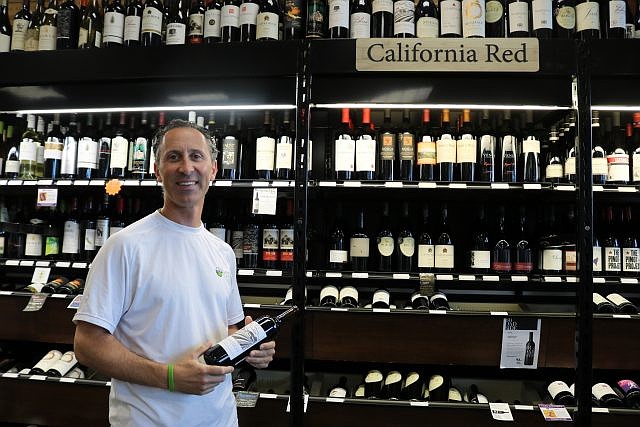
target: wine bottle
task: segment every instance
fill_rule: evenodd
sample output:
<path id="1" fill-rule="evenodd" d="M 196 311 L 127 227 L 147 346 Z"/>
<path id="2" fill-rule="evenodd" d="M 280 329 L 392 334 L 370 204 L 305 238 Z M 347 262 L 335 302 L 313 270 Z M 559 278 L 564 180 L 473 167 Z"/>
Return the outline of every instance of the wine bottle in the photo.
<path id="1" fill-rule="evenodd" d="M 339 296 L 339 302 L 341 307 L 346 308 L 359 308 L 359 296 L 358 292 L 356 288 L 352 286 L 345 286 L 340 289 Z"/>
<path id="2" fill-rule="evenodd" d="M 640 112 L 633 112 L 632 135 L 629 149 L 630 151 L 630 156 L 631 164 L 630 173 L 632 182 L 636 183 L 640 182 Z"/>
<path id="3" fill-rule="evenodd" d="M 377 370 L 372 370 L 367 373 L 364 382 L 364 397 L 371 399 L 375 399 L 380 397 L 384 378 L 383 374 Z"/>
<path id="4" fill-rule="evenodd" d="M 431 238 L 429 220 L 429 213 L 428 206 L 424 204 L 422 211 L 422 222 L 418 244 L 418 272 L 428 272 L 432 271 L 435 265 L 435 247 Z"/>
<path id="5" fill-rule="evenodd" d="M 30 369 L 29 374 L 32 375 L 43 375 L 58 361 L 62 358 L 62 353 L 57 350 L 51 350 L 35 365 Z"/>
<path id="6" fill-rule="evenodd" d="M 606 18 L 606 23 L 601 30 L 606 32 L 606 39 L 618 39 L 627 38 L 627 22 L 631 23 L 630 9 L 629 11 L 625 0 L 610 0 L 604 3 L 601 11 Z"/>
<path id="7" fill-rule="evenodd" d="M 553 0 L 531 0 L 531 21 L 532 35 L 539 39 L 548 39 L 552 37 L 553 33 Z"/>
<path id="8" fill-rule="evenodd" d="M 262 250 L 261 255 L 262 267 L 266 269 L 277 269 L 279 266 L 278 262 L 279 242 L 280 237 L 279 234 L 280 231 L 277 224 L 265 224 L 262 230 Z"/>
<path id="9" fill-rule="evenodd" d="M 462 181 L 473 182 L 475 179 L 475 169 L 477 154 L 477 144 L 474 130 L 471 121 L 470 110 L 464 108 L 463 113 L 463 124 L 459 131 L 460 139 L 456 141 L 456 156 L 459 180 Z"/>
<path id="10" fill-rule="evenodd" d="M 111 0 L 111 2 L 106 5 L 104 13 L 104 34 L 103 47 L 119 47 L 123 45 L 124 39 L 125 13 L 126 12 L 124 7 L 120 0 Z"/>
<path id="11" fill-rule="evenodd" d="M 606 234 L 603 240 L 604 254 L 604 272 L 617 274 L 621 272 L 622 267 L 621 248 L 619 240 L 616 232 L 617 230 L 616 224 L 614 220 L 614 211 L 612 207 L 608 207 L 606 210 L 606 217 L 607 223 L 605 229 Z"/>
<path id="12" fill-rule="evenodd" d="M 411 401 L 416 401 L 420 399 L 422 395 L 423 386 L 424 388 L 423 380 L 420 374 L 414 371 L 408 373 L 402 386 L 401 392 L 400 394 L 402 398 Z"/>
<path id="13" fill-rule="evenodd" d="M 244 392 L 253 390 L 255 388 L 256 378 L 256 374 L 255 370 L 252 366 L 248 365 L 244 365 L 233 378 L 232 383 L 232 392 Z"/>
<path id="14" fill-rule="evenodd" d="M 399 38 L 410 38 L 415 37 L 415 2 L 412 0 L 394 0 L 393 3 L 394 29 L 394 37 Z"/>
<path id="15" fill-rule="evenodd" d="M 638 314 L 638 310 L 637 306 L 621 295 L 617 293 L 613 293 L 606 296 L 607 300 L 611 301 L 615 307 L 615 311 L 619 313 L 628 314 Z"/>
<path id="16" fill-rule="evenodd" d="M 614 305 L 611 301 L 599 294 L 594 292 L 593 295 L 593 312 L 601 314 L 604 313 L 615 313 L 616 309 Z"/>
<path id="17" fill-rule="evenodd" d="M 88 180 L 92 178 L 93 171 L 97 169 L 98 149 L 98 143 L 95 136 L 95 131 L 93 127 L 93 114 L 87 114 L 87 125 L 78 141 L 77 172 L 79 178 Z"/>
<path id="18" fill-rule="evenodd" d="M 336 38 L 349 38 L 349 0 L 328 0 L 328 20 L 329 38 L 335 39 Z"/>
<path id="19" fill-rule="evenodd" d="M 603 147 L 603 140 L 598 111 L 593 111 L 592 114 L 592 154 L 592 183 L 602 185 L 606 183 L 608 174 L 607 155 Z"/>
<path id="20" fill-rule="evenodd" d="M 25 51 L 25 40 L 27 31 L 32 18 L 30 11 L 30 4 L 29 0 L 23 0 L 21 8 L 14 16 L 11 33 L 10 51 Z M 0 40 L 0 44 L 6 44 L 6 31 L 3 27 L 6 25 L 2 18 L 0 18 Z M 5 47 L 0 47 L 0 52 L 6 52 Z M 6 14 L 8 10 L 4 9 L 4 14 Z M 5 22 L 8 23 L 8 17 Z"/>
<path id="21" fill-rule="evenodd" d="M 513 183 L 517 181 L 517 152 L 518 142 L 514 132 L 511 126 L 511 112 L 505 109 L 504 113 L 503 126 L 501 130 L 501 160 L 500 177 L 502 182 Z"/>
<path id="22" fill-rule="evenodd" d="M 523 363 L 526 366 L 530 366 L 534 365 L 535 355 L 535 342 L 533 336 L 533 332 L 529 332 L 529 338 L 525 346 L 525 355 Z"/>
<path id="23" fill-rule="evenodd" d="M 83 49 L 99 48 L 103 46 L 103 29 L 104 25 L 97 1 L 98 0 L 92 0 L 90 4 L 87 0 L 82 0 L 82 3 L 85 8 L 81 18 L 78 43 L 78 48 Z"/>
<path id="24" fill-rule="evenodd" d="M 626 184 L 629 180 L 630 176 L 629 159 L 629 155 L 627 150 L 626 137 L 626 131 L 620 124 L 620 112 L 613 112 L 613 136 L 611 139 L 611 149 L 607 156 L 608 168 L 608 174 L 607 181 L 613 183 Z"/>
<path id="25" fill-rule="evenodd" d="M 383 213 L 380 232 L 379 230 L 376 240 L 377 242 L 378 264 L 378 270 L 388 272 L 393 270 L 393 253 L 395 249 L 395 240 L 390 227 L 389 202 L 384 202 Z"/>
<path id="26" fill-rule="evenodd" d="M 277 179 L 294 179 L 293 156 L 295 140 L 295 133 L 291 126 L 289 110 L 285 110 L 283 120 L 278 133 L 278 138 L 276 146 L 276 158 L 275 162 L 276 174 Z"/>
<path id="27" fill-rule="evenodd" d="M 392 181 L 394 178 L 394 168 L 396 160 L 396 133 L 391 124 L 391 109 L 385 109 L 383 125 L 379 135 L 379 145 L 380 149 L 379 156 L 379 166 L 378 179 L 388 181 Z"/>
<path id="28" fill-rule="evenodd" d="M 280 225 L 279 234 L 280 241 L 279 242 L 279 252 L 278 259 L 280 263 L 280 268 L 284 271 L 292 270 L 293 266 L 294 256 L 294 203 L 293 199 L 286 199 L 286 216 L 284 222 Z"/>
<path id="29" fill-rule="evenodd" d="M 430 109 L 424 109 L 423 112 L 422 126 L 417 144 L 417 156 L 418 178 L 422 181 L 434 181 L 436 178 L 435 174 L 436 170 L 436 143 L 433 136 L 433 130 L 430 123 Z"/>
<path id="30" fill-rule="evenodd" d="M 369 249 L 369 238 L 364 228 L 364 210 L 360 208 L 357 218 L 356 230 L 352 234 L 350 238 L 350 246 L 349 255 L 353 271 L 368 271 Z"/>
<path id="31" fill-rule="evenodd" d="M 183 0 L 170 0 L 169 13 L 166 23 L 166 36 L 165 45 L 184 45 L 186 41 L 188 18 L 183 6 Z"/>
<path id="32" fill-rule="evenodd" d="M 338 383 L 329 388 L 328 396 L 332 398 L 345 398 L 349 397 L 349 393 L 347 385 L 347 377 L 341 376 Z"/>
<path id="33" fill-rule="evenodd" d="M 521 164 L 521 182 L 534 183 L 540 181 L 540 141 L 537 136 L 538 135 L 533 134 L 533 129 L 529 129 L 522 142 L 522 148 L 520 166 Z M 527 114 L 532 114 L 532 112 L 528 110 Z"/>
<path id="34" fill-rule="evenodd" d="M 627 379 L 623 379 L 618 381 L 614 385 L 615 389 L 621 394 L 624 402 L 627 407 L 636 409 L 640 408 L 640 386 L 632 380 Z"/>
<path id="35" fill-rule="evenodd" d="M 217 43 L 221 41 L 221 13 L 222 5 L 220 0 L 213 0 L 208 2 L 204 16 L 204 41 L 208 44 Z"/>
<path id="36" fill-rule="evenodd" d="M 334 164 L 335 180 L 348 180 L 352 179 L 355 165 L 355 142 L 352 137 L 352 133 L 350 127 L 349 109 L 343 107 L 341 114 L 341 123 L 334 140 L 334 155 L 335 157 Z"/>
<path id="37" fill-rule="evenodd" d="M 142 0 L 128 0 L 126 8 L 126 15 L 124 21 L 123 43 L 125 47 L 140 46 L 141 30 L 141 26 L 144 7 Z"/>
<path id="38" fill-rule="evenodd" d="M 440 37 L 447 38 L 457 38 L 462 37 L 462 2 L 459 0 L 441 0 L 438 5 L 440 14 Z"/>
<path id="39" fill-rule="evenodd" d="M 81 244 L 85 255 L 85 259 L 88 263 L 92 262 L 97 252 L 97 249 L 95 243 L 97 224 L 96 220 L 93 215 L 93 198 L 88 196 L 85 201 L 82 214 L 83 220 L 81 226 Z"/>
<path id="40" fill-rule="evenodd" d="M 221 168 L 221 178 L 234 180 L 240 178 L 241 146 L 236 125 L 236 113 L 232 110 L 229 114 L 229 120 L 225 135 L 222 139 Z"/>
<path id="41" fill-rule="evenodd" d="M 192 0 L 191 6 L 189 12 L 188 21 L 187 40 L 189 45 L 199 45 L 204 43 L 204 21 L 206 9 L 204 0 Z"/>
<path id="42" fill-rule="evenodd" d="M 485 182 L 494 182 L 495 171 L 496 143 L 496 138 L 489 122 L 489 110 L 483 110 L 480 128 L 479 131 L 479 151 L 478 180 Z"/>
<path id="43" fill-rule="evenodd" d="M 434 268 L 438 271 L 445 272 L 453 271 L 454 267 L 454 254 L 455 248 L 453 240 L 449 230 L 448 217 L 448 208 L 446 204 L 442 206 L 441 215 L 440 232 L 434 248 L 435 254 L 434 256 L 435 260 Z"/>
<path id="44" fill-rule="evenodd" d="M 538 264 L 540 269 L 544 272 L 556 273 L 562 271 L 562 265 L 563 257 L 561 244 L 557 229 L 555 208 L 552 204 L 544 213 L 544 228 L 545 232 L 539 238 L 539 260 Z"/>
<path id="45" fill-rule="evenodd" d="M 412 310 L 413 309 L 420 310 L 428 310 L 429 308 L 429 300 L 428 296 L 424 295 L 419 292 L 414 292 L 411 297 L 410 301 Z"/>
<path id="46" fill-rule="evenodd" d="M 403 379 L 401 373 L 397 371 L 390 371 L 385 378 L 381 391 L 381 397 L 386 399 L 393 400 L 399 400 L 403 383 Z"/>
<path id="47" fill-rule="evenodd" d="M 553 0 L 553 9 L 552 16 L 554 17 L 553 28 L 553 38 L 568 39 L 572 39 L 575 37 L 576 25 L 576 15 L 575 0 Z"/>
<path id="48" fill-rule="evenodd" d="M 490 37 L 499 38 L 506 37 L 507 31 L 506 29 L 507 25 L 505 0 L 489 0 L 485 2 L 485 33 L 486 37 Z"/>
<path id="49" fill-rule="evenodd" d="M 257 17 L 261 3 L 256 0 L 242 0 L 239 11 L 238 20 L 240 32 L 240 41 L 247 42 L 256 40 L 256 31 Z"/>
<path id="50" fill-rule="evenodd" d="M 256 20 L 256 40 L 279 40 L 280 14 L 280 9 L 277 0 L 263 0 L 260 4 L 259 11 Z"/>
<path id="51" fill-rule="evenodd" d="M 64 284 L 57 289 L 57 293 L 67 295 L 74 295 L 81 294 L 84 289 L 85 282 L 82 278 L 77 278 Z"/>
<path id="52" fill-rule="evenodd" d="M 320 307 L 337 307 L 339 299 L 339 291 L 337 287 L 333 285 L 326 285 L 321 289 L 320 296 Z"/>
<path id="53" fill-rule="evenodd" d="M 303 19 L 305 6 L 307 2 L 300 0 L 290 0 L 284 2 L 283 21 L 283 36 L 284 40 L 295 40 L 303 38 L 304 32 Z"/>
<path id="54" fill-rule="evenodd" d="M 513 271 L 518 273 L 525 274 L 532 272 L 534 268 L 533 263 L 533 255 L 531 246 L 529 241 L 526 223 L 527 219 L 526 214 L 526 208 L 521 205 L 518 224 L 518 239 L 514 249 L 515 257 L 513 265 Z"/>
<path id="55" fill-rule="evenodd" d="M 100 248 L 104 245 L 110 234 L 110 219 L 109 196 L 105 193 L 103 200 L 103 202 L 97 216 L 96 223 L 96 229 L 95 244 L 96 248 Z"/>
<path id="56" fill-rule="evenodd" d="M 373 180 L 376 175 L 376 143 L 375 136 L 371 128 L 370 109 L 366 108 L 362 110 L 362 124 L 358 130 L 358 134 L 355 143 L 355 167 L 356 177 L 360 180 Z"/>
<path id="57" fill-rule="evenodd" d="M 19 149 L 18 138 L 14 138 L 14 125 L 8 125 L 6 132 L 6 139 L 9 145 L 6 156 L 5 164 L 4 177 L 11 179 L 17 179 L 19 175 L 20 162 L 19 159 Z"/>
<path id="58" fill-rule="evenodd" d="M 564 162 L 558 133 L 555 127 L 552 127 L 550 132 L 549 141 L 549 146 L 546 163 L 545 172 L 545 181 L 556 184 L 562 182 L 564 179 Z"/>
<path id="59" fill-rule="evenodd" d="M 372 0 L 371 34 L 371 37 L 376 38 L 389 38 L 393 36 L 394 17 L 393 12 L 393 0 Z"/>
<path id="60" fill-rule="evenodd" d="M 468 389 L 466 393 L 464 394 L 463 401 L 468 403 L 477 404 L 484 404 L 488 403 L 487 397 L 480 393 L 476 384 L 471 384 Z"/>
<path id="61" fill-rule="evenodd" d="M 79 9 L 74 0 L 67 0 L 61 4 L 58 10 L 57 20 L 56 49 L 75 49 L 78 45 L 80 14 Z"/>
<path id="62" fill-rule="evenodd" d="M 463 399 L 460 390 L 456 387 L 450 386 L 452 387 L 449 387 L 448 396 L 448 402 L 457 403 L 462 403 Z"/>
<path id="63" fill-rule="evenodd" d="M 126 113 L 122 112 L 120 115 L 119 124 L 114 133 L 114 135 L 111 140 L 111 147 L 109 174 L 109 177 L 114 178 L 124 178 L 126 173 L 126 169 L 128 161 L 129 144 L 128 137 L 128 133 L 126 127 Z M 147 12 L 145 12 L 146 17 Z"/>
<path id="64" fill-rule="evenodd" d="M 406 108 L 403 112 L 403 120 L 402 127 L 397 137 L 399 160 L 399 180 L 412 181 L 413 179 L 413 172 L 415 160 L 415 136 L 411 129 L 410 120 L 410 110 Z"/>
<path id="65" fill-rule="evenodd" d="M 576 0 L 576 4 L 575 8 L 576 14 L 576 33 L 578 38 L 582 40 L 601 39 L 600 26 L 600 2 L 593 0 Z"/>
<path id="66" fill-rule="evenodd" d="M 271 121 L 271 115 L 270 111 L 264 111 L 264 117 L 263 126 L 256 141 L 256 159 L 255 168 L 258 179 L 272 180 L 275 167 L 275 152 L 276 140 L 272 130 Z"/>
<path id="67" fill-rule="evenodd" d="M 619 408 L 624 407 L 624 404 L 620 398 L 611 387 L 611 386 L 606 383 L 598 383 L 592 386 L 592 394 L 595 398 L 599 406 L 604 407 L 608 407 Z"/>
<path id="68" fill-rule="evenodd" d="M 208 349 L 201 356 L 202 361 L 208 365 L 229 366 L 235 366 L 244 360 L 250 351 L 258 347 L 262 343 L 275 337 L 278 329 L 283 321 L 298 310 L 295 305 L 284 312 L 274 317 L 266 315 L 260 317 Z"/>
<path id="69" fill-rule="evenodd" d="M 530 33 L 529 18 L 529 11 L 530 5 L 528 0 L 507 0 L 508 12 L 508 30 L 507 37 L 513 38 L 518 37 L 529 37 Z"/>
<path id="70" fill-rule="evenodd" d="M 491 265 L 491 254 L 489 238 L 489 234 L 487 227 L 484 206 L 479 206 L 478 213 L 477 223 L 473 234 L 472 245 L 470 252 L 470 260 L 469 265 L 472 272 L 477 273 L 489 272 Z"/>
<path id="71" fill-rule="evenodd" d="M 306 38 L 324 38 L 327 33 L 327 25 L 328 19 L 327 4 L 327 0 L 309 0 L 307 3 L 306 26 Z M 382 0 L 387 1 L 389 0 Z"/>
<path id="72" fill-rule="evenodd" d="M 415 241 L 414 236 L 409 227 L 410 227 L 411 222 L 409 214 L 409 204 L 406 202 L 403 203 L 403 211 L 401 221 L 402 226 L 397 236 L 397 257 L 396 270 L 402 272 L 412 272 L 413 270 L 415 249 Z"/>
<path id="73" fill-rule="evenodd" d="M 257 221 L 256 214 L 251 210 L 244 225 L 242 243 L 242 265 L 246 268 L 256 268 L 258 263 L 261 232 L 260 231 L 260 226 Z"/>
<path id="74" fill-rule="evenodd" d="M 624 234 L 621 240 L 622 252 L 622 271 L 623 275 L 636 276 L 640 273 L 640 243 L 635 231 L 631 208 L 630 206 L 626 206 L 623 211 L 623 222 L 621 230 Z"/>
<path id="75" fill-rule="evenodd" d="M 61 178 L 66 179 L 75 179 L 77 172 L 77 164 L 78 142 L 76 115 L 73 113 L 68 124 L 68 128 L 63 140 L 63 144 L 61 166 Z"/>
<path id="76" fill-rule="evenodd" d="M 492 260 L 491 267 L 494 272 L 501 273 L 509 273 L 512 269 L 512 247 L 508 240 L 508 235 L 506 229 L 505 209 L 502 205 L 498 207 L 496 234 L 495 241 L 492 252 Z"/>
<path id="77" fill-rule="evenodd" d="M 439 16 L 438 9 L 434 1 L 432 0 L 418 0 L 415 11 L 416 29 L 416 36 L 419 38 L 435 38 L 439 37 L 440 27 L 438 16 Z"/>
<path id="78" fill-rule="evenodd" d="M 39 136 L 35 130 L 36 124 L 36 116 L 32 114 L 27 114 L 27 128 L 23 133 L 19 148 L 19 159 L 20 163 L 19 170 L 19 177 L 24 180 L 32 180 L 36 179 L 35 173 L 37 152 L 37 148 L 39 144 Z"/>
<path id="79" fill-rule="evenodd" d="M 141 23 L 141 34 L 142 46 L 160 46 L 162 43 L 162 33 L 165 8 L 162 0 L 146 0 L 145 3 Z"/>
<path id="80" fill-rule="evenodd" d="M 442 120 L 441 129 L 442 133 L 436 143 L 436 159 L 438 167 L 438 172 L 439 180 L 449 182 L 453 181 L 454 177 L 454 170 L 456 162 L 456 156 L 457 146 L 455 136 L 453 135 L 453 131 L 450 127 L 450 113 L 448 109 L 442 109 Z"/>
<path id="81" fill-rule="evenodd" d="M 486 30 L 486 21 L 485 0 L 462 0 L 462 6 L 461 10 L 462 20 L 462 34 L 464 38 L 484 38 Z"/>
<path id="82" fill-rule="evenodd" d="M 371 306 L 375 309 L 375 308 L 388 309 L 391 307 L 390 300 L 390 294 L 388 290 L 384 289 L 377 289 L 374 293 L 372 298 L 372 302 Z"/>
<path id="83" fill-rule="evenodd" d="M 50 281 L 43 286 L 41 290 L 42 293 L 51 293 L 49 294 L 57 293 L 57 290 L 63 285 L 69 281 L 66 277 L 60 276 L 55 279 L 51 281 Z"/>
<path id="84" fill-rule="evenodd" d="M 332 270 L 343 270 L 346 266 L 349 260 L 348 256 L 348 252 L 345 241 L 345 237 L 342 224 L 342 205 L 337 203 L 336 210 L 336 214 L 332 231 L 330 235 L 329 260 L 329 268 Z"/>
<path id="85" fill-rule="evenodd" d="M 435 374 L 430 377 L 428 386 L 429 394 L 429 400 L 439 402 L 447 402 L 449 395 L 450 382 L 449 378 L 439 374 Z"/>
<path id="86" fill-rule="evenodd" d="M 24 43 L 24 51 L 39 51 L 39 42 L 40 26 L 44 16 L 44 0 L 36 0 L 36 8 L 33 13 L 26 32 Z"/>
<path id="87" fill-rule="evenodd" d="M 58 9 L 57 0 L 49 0 L 48 5 L 44 12 L 40 26 L 38 44 L 38 51 L 51 50 L 56 50 L 57 28 L 57 23 Z"/>
<path id="88" fill-rule="evenodd" d="M 547 390 L 552 399 L 553 403 L 557 405 L 570 406 L 575 406 L 576 402 L 575 397 L 566 383 L 560 380 L 551 382 L 547 387 Z"/>
<path id="89" fill-rule="evenodd" d="M 351 0 L 350 21 L 350 38 L 354 39 L 363 38 L 370 38 L 371 34 L 371 22 L 372 6 L 370 0 Z"/>
<path id="90" fill-rule="evenodd" d="M 80 237 L 81 237 L 80 226 L 78 218 L 78 201 L 77 197 L 73 197 L 70 206 L 70 210 L 67 218 L 64 224 L 64 231 L 62 249 L 62 256 L 69 261 L 74 261 L 80 256 L 81 252 Z"/>

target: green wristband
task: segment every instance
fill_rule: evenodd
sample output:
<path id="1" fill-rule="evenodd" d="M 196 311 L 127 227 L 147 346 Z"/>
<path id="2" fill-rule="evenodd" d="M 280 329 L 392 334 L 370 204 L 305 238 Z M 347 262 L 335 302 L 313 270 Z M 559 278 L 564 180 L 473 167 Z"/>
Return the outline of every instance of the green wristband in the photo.
<path id="1" fill-rule="evenodd" d="M 167 371 L 167 381 L 168 389 L 171 393 L 175 391 L 174 370 L 174 365 L 172 364 L 168 364 Z"/>

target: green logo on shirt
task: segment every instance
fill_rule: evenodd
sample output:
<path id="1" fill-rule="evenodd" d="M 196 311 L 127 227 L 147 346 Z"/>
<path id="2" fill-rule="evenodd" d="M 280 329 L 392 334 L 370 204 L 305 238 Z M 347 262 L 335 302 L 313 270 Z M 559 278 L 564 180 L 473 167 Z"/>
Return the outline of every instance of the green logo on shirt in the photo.
<path id="1" fill-rule="evenodd" d="M 218 277 L 223 277 L 223 271 L 221 269 L 217 268 L 216 269 L 216 273 Z"/>

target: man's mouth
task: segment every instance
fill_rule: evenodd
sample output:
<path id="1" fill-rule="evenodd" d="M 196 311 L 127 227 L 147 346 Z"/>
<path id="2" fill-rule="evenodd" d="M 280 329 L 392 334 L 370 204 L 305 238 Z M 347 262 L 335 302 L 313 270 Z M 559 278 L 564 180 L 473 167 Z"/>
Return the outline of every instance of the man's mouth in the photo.
<path id="1" fill-rule="evenodd" d="M 196 185 L 197 183 L 197 181 L 182 181 L 177 183 L 178 186 L 187 186 Z"/>

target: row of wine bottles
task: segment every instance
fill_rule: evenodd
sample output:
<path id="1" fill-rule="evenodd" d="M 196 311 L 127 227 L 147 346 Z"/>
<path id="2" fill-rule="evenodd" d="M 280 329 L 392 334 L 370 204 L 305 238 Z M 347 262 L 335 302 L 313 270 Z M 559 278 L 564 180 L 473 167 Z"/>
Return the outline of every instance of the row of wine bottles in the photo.
<path id="1" fill-rule="evenodd" d="M 593 293 L 593 313 L 611 313 L 634 314 L 639 314 L 638 306 L 633 303 L 623 296 L 617 293 L 612 293 L 604 297 L 598 293 Z"/>
<path id="2" fill-rule="evenodd" d="M 54 348 L 48 352 L 32 367 L 10 356 L 0 357 L 0 372 L 5 373 L 15 373 L 33 375 L 44 375 L 54 377 L 60 377 L 81 379 L 86 377 L 84 370 L 80 367 L 73 351 L 62 352 Z"/>
<path id="3" fill-rule="evenodd" d="M 77 295 L 83 293 L 85 281 L 81 278 L 70 280 L 63 276 L 60 276 L 44 284 L 38 283 L 32 283 L 24 288 L 24 290 L 34 293 L 61 294 L 64 295 Z"/>

